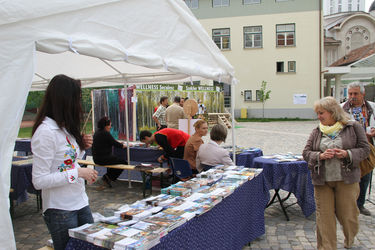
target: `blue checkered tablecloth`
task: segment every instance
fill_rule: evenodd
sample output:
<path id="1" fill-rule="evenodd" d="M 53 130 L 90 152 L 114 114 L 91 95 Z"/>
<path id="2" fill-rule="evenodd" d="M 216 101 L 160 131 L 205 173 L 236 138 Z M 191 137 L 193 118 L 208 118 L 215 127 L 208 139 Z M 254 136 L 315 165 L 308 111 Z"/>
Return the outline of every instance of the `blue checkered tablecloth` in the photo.
<path id="1" fill-rule="evenodd" d="M 245 183 L 237 189 L 234 193 L 227 197 L 208 212 L 198 217 L 196 217 L 170 232 L 162 238 L 160 243 L 152 249 L 174 249 L 172 250 L 181 249 L 242 249 L 245 244 L 252 241 L 265 233 L 264 215 L 264 211 L 269 198 L 268 190 L 265 184 L 265 179 L 262 173 L 254 179 Z M 78 239 L 71 238 L 66 249 L 71 250 L 85 249 L 96 250 L 105 249 Z"/>
<path id="2" fill-rule="evenodd" d="M 306 217 L 310 216 L 315 210 L 314 189 L 311 178 L 310 172 L 307 165 L 306 161 L 284 162 L 278 162 L 272 159 L 267 159 L 260 157 L 254 159 L 254 168 L 262 168 L 268 190 L 275 189 L 281 189 L 293 193 L 297 199 L 297 202 L 301 208 L 303 213 Z"/>

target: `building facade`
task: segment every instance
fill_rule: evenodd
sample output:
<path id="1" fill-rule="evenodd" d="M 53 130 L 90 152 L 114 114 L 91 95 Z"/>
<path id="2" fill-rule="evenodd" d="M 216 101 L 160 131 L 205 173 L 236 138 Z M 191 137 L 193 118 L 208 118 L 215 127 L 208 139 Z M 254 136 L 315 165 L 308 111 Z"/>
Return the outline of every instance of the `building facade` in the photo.
<path id="1" fill-rule="evenodd" d="M 239 80 L 234 93 L 236 99 L 235 108 L 236 117 L 240 115 L 241 109 L 247 109 L 247 117 L 262 117 L 262 104 L 259 100 L 259 91 L 263 80 L 267 82 L 267 89 L 271 90 L 270 99 L 265 102 L 265 117 L 288 117 L 311 118 L 316 117 L 312 109 L 314 101 L 320 98 L 322 76 L 321 72 L 323 51 L 322 38 L 322 8 L 320 1 L 300 0 L 185 0 L 187 4 L 220 49 L 235 69 L 235 76 Z"/>
<path id="2" fill-rule="evenodd" d="M 355 11 L 335 14 L 324 16 L 324 62 L 325 70 L 324 79 L 325 91 L 324 95 L 330 95 L 335 96 L 338 100 L 342 101 L 347 98 L 347 84 L 354 81 L 360 81 L 365 83 L 373 83 L 374 79 L 375 71 L 371 73 L 375 66 L 372 59 L 365 67 L 359 66 L 359 62 L 365 60 L 369 60 L 370 55 L 372 58 L 375 50 L 375 0 L 367 13 L 362 11 Z"/>
<path id="3" fill-rule="evenodd" d="M 365 11 L 365 0 L 323 0 L 323 9 L 324 15 L 330 15 L 338 13 L 356 11 Z"/>

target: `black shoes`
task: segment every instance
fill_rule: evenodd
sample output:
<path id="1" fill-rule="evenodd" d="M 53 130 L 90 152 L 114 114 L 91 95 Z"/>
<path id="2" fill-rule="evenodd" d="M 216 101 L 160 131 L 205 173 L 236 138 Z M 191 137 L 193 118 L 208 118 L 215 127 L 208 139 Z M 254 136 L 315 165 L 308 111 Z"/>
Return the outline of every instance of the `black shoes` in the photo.
<path id="1" fill-rule="evenodd" d="M 362 207 L 359 208 L 360 214 L 362 214 L 366 216 L 371 216 L 371 212 L 369 210 L 362 206 Z"/>
<path id="2" fill-rule="evenodd" d="M 107 185 L 107 187 L 112 188 L 111 181 L 107 175 L 103 175 L 102 179 L 105 185 Z"/>

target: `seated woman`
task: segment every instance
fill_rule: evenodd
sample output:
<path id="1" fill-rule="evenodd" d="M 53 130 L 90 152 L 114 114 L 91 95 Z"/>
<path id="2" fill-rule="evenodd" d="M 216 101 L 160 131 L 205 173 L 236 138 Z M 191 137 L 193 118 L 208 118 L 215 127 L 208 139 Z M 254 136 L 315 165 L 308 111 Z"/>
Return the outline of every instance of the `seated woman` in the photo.
<path id="1" fill-rule="evenodd" d="M 127 161 L 112 154 L 112 147 L 123 148 L 127 146 L 115 140 L 110 133 L 111 126 L 111 122 L 108 117 L 104 117 L 99 120 L 97 125 L 99 129 L 95 133 L 93 138 L 93 142 L 92 149 L 93 159 L 96 164 L 105 165 L 128 164 Z M 102 178 L 104 182 L 108 187 L 112 187 L 111 182 L 116 180 L 123 170 L 121 169 L 107 168 L 107 172 Z"/>
<path id="2" fill-rule="evenodd" d="M 190 137 L 185 146 L 184 153 L 184 160 L 188 161 L 193 172 L 193 173 L 197 173 L 196 166 L 196 156 L 200 146 L 204 143 L 201 137 L 206 135 L 208 131 L 208 125 L 206 121 L 202 120 L 199 120 L 194 123 L 195 133 Z"/>
<path id="3" fill-rule="evenodd" d="M 217 123 L 212 129 L 210 133 L 211 140 L 207 143 L 200 146 L 196 157 L 196 167 L 199 172 L 206 171 L 210 167 L 218 165 L 235 165 L 231 159 L 227 150 L 218 146 L 223 142 L 225 142 L 227 135 L 227 131 L 225 127 Z"/>

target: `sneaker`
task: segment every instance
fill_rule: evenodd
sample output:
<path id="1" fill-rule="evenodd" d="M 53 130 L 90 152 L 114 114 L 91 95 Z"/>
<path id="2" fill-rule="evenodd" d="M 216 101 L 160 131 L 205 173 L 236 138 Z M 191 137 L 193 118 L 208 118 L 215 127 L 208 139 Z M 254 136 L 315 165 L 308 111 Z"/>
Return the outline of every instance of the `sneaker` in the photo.
<path id="1" fill-rule="evenodd" d="M 360 214 L 362 214 L 366 216 L 371 216 L 371 212 L 367 209 L 364 207 L 360 207 L 359 210 L 360 210 Z"/>

